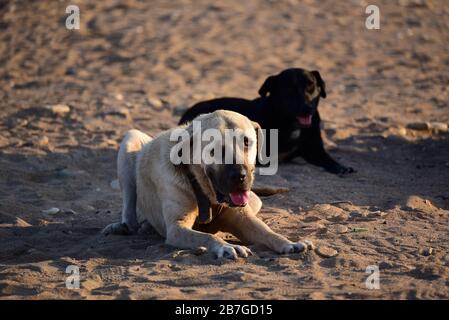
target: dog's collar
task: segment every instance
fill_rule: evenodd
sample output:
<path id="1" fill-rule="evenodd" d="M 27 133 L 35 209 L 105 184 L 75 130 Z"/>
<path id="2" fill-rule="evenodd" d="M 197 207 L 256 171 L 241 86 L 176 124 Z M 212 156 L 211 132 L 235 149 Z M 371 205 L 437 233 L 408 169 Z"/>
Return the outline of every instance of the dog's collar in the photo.
<path id="1" fill-rule="evenodd" d="M 196 220 L 196 223 L 204 225 L 211 223 L 214 220 L 221 214 L 223 210 L 226 206 L 222 204 L 211 204 L 211 205 L 208 212 L 209 214 L 209 219 L 206 221 L 201 220 L 201 216 L 199 215 Z"/>
<path id="2" fill-rule="evenodd" d="M 183 166 L 184 171 L 190 183 L 195 195 L 197 202 L 199 213 L 196 222 L 200 224 L 208 224 L 214 220 L 214 218 L 218 216 L 221 212 L 224 206 L 220 204 L 211 204 L 211 203 L 208 197 L 204 192 L 196 179 L 192 173 L 187 167 Z"/>

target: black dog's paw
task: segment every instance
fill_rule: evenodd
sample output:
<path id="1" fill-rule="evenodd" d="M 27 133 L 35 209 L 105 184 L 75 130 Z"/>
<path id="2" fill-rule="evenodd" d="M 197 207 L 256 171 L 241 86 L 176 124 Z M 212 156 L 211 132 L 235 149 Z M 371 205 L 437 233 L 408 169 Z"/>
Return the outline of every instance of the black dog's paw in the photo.
<path id="1" fill-rule="evenodd" d="M 339 172 L 337 174 L 341 176 L 347 175 L 353 173 L 357 172 L 351 167 L 347 167 L 341 166 Z"/>
<path id="2" fill-rule="evenodd" d="M 328 168 L 326 169 L 331 173 L 341 176 L 344 176 L 356 172 L 356 170 L 351 167 L 347 167 L 340 165 L 336 165 Z"/>

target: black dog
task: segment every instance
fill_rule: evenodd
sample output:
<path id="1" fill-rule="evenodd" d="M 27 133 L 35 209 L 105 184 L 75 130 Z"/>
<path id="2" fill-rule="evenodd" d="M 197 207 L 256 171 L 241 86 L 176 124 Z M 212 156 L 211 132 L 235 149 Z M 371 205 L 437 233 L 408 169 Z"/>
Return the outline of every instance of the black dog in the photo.
<path id="1" fill-rule="evenodd" d="M 320 128 L 320 117 L 317 109 L 320 97 L 326 98 L 325 83 L 318 71 L 309 71 L 297 68 L 283 70 L 280 74 L 268 77 L 258 92 L 261 97 L 251 101 L 238 98 L 222 98 L 198 103 L 186 111 L 180 120 L 180 124 L 191 121 L 200 114 L 212 112 L 219 109 L 224 109 L 234 111 L 244 115 L 250 119 L 259 123 L 263 129 L 278 129 L 279 157 L 280 161 L 289 161 L 296 157 L 301 156 L 308 162 L 321 167 L 334 174 L 345 174 L 355 172 L 352 168 L 343 166 L 334 160 L 324 149 Z M 269 150 L 269 138 L 267 134 L 267 150 Z"/>

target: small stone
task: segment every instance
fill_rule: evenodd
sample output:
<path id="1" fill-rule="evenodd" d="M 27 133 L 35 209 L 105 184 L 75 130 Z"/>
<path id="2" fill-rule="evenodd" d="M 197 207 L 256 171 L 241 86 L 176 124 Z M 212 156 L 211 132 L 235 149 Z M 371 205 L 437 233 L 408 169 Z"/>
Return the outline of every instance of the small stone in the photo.
<path id="1" fill-rule="evenodd" d="M 431 248 L 424 248 L 420 250 L 420 254 L 424 256 L 430 256 L 434 253 L 434 249 L 430 247 Z"/>
<path id="2" fill-rule="evenodd" d="M 156 108 L 160 108 L 163 107 L 164 104 L 163 103 L 160 99 L 153 97 L 148 97 L 147 99 L 149 104 L 154 107 Z"/>
<path id="3" fill-rule="evenodd" d="M 412 130 L 423 131 L 430 130 L 431 128 L 430 123 L 426 122 L 417 122 L 415 123 L 411 123 L 407 125 L 407 128 Z"/>
<path id="4" fill-rule="evenodd" d="M 43 210 L 42 213 L 47 214 L 56 214 L 60 212 L 60 209 L 55 207 L 54 208 L 46 209 L 48 210 Z"/>
<path id="5" fill-rule="evenodd" d="M 313 292 L 309 294 L 309 298 L 313 300 L 324 300 L 326 297 L 324 293 L 317 291 L 318 292 Z"/>
<path id="6" fill-rule="evenodd" d="M 401 128 L 398 128 L 398 134 L 402 136 L 407 136 L 407 129 L 403 127 L 399 127 Z"/>
<path id="7" fill-rule="evenodd" d="M 120 187 L 118 179 L 111 181 L 110 185 L 112 189 L 116 190 L 120 190 Z"/>
<path id="8" fill-rule="evenodd" d="M 338 251 L 334 249 L 328 247 L 322 246 L 321 246 L 316 249 L 317 254 L 325 258 L 329 258 L 334 257 L 338 255 Z"/>
<path id="9" fill-rule="evenodd" d="M 65 115 L 65 114 L 70 112 L 70 108 L 68 105 L 62 104 L 56 104 L 58 105 L 47 106 L 46 108 L 50 110 L 51 110 L 52 113 L 59 115 Z"/>
<path id="10" fill-rule="evenodd" d="M 115 99 L 121 101 L 125 100 L 124 99 L 124 98 L 123 94 L 119 93 L 116 93 L 115 95 Z"/>
<path id="11" fill-rule="evenodd" d="M 337 225 L 335 228 L 335 232 L 339 234 L 343 234 L 348 232 L 349 229 L 347 229 L 349 228 L 343 225 Z"/>
<path id="12" fill-rule="evenodd" d="M 448 124 L 439 122 L 432 122 L 431 121 L 430 126 L 433 130 L 444 132 L 448 131 Z"/>
<path id="13" fill-rule="evenodd" d="M 43 136 L 41 137 L 40 137 L 35 140 L 34 140 L 33 144 L 38 147 L 43 147 L 48 145 L 49 144 L 49 140 L 47 136 Z"/>

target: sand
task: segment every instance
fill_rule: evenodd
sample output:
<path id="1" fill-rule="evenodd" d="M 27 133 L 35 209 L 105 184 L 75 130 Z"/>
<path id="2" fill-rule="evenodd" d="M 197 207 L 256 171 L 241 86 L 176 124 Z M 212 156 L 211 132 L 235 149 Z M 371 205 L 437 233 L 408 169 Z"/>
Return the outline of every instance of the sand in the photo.
<path id="1" fill-rule="evenodd" d="M 449 4 L 445 1 L 374 1 L 381 8 L 381 30 L 365 29 L 365 1 L 284 1 L 229 0 L 213 4 L 203 0 L 153 1 L 80 1 L 81 30 L 65 30 L 66 1 L 11 1 L 0 6 L 0 299 L 416 299 L 449 298 L 449 135 L 445 126 L 449 121 L 449 90 Z M 218 260 L 210 255 L 168 247 L 158 234 L 102 237 L 101 228 L 117 220 L 121 209 L 120 191 L 111 182 L 116 179 L 116 153 L 123 134 L 132 127 L 154 135 L 176 125 L 181 111 L 200 100 L 220 96 L 255 98 L 264 78 L 291 66 L 319 69 L 327 85 L 328 97 L 320 103 L 326 146 L 339 161 L 355 168 L 358 172 L 341 179 L 299 159 L 281 167 L 275 177 L 257 177 L 259 183 L 273 184 L 290 188 L 290 192 L 263 198 L 262 218 L 270 227 L 294 240 L 306 238 L 315 241 L 321 252 L 280 256 L 263 248 L 251 247 L 257 255 L 236 261 Z M 66 283 L 68 265 L 80 267 L 80 289 L 67 289 Z M 380 289 L 367 289 L 368 265 L 380 268 Z M 408 126 L 415 123 L 440 122 L 429 127 Z"/>

